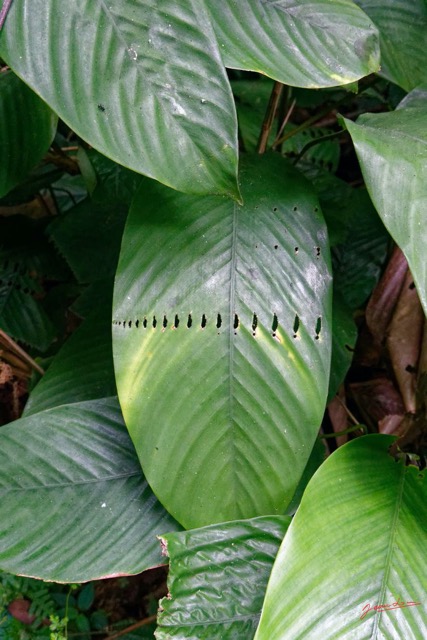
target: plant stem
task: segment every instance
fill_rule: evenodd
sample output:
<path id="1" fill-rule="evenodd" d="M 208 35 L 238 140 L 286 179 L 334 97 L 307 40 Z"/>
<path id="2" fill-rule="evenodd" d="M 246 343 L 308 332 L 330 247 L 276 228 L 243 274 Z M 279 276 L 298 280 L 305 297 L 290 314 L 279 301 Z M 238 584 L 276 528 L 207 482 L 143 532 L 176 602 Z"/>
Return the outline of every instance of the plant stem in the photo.
<path id="1" fill-rule="evenodd" d="M 275 139 L 272 145 L 272 148 L 275 149 L 278 145 L 280 140 L 280 136 L 281 136 L 285 127 L 289 120 L 294 108 L 296 104 L 296 99 L 294 99 L 291 104 L 286 114 L 282 123 Z"/>
<path id="2" fill-rule="evenodd" d="M 0 328 L 0 345 L 2 345 L 20 357 L 23 361 L 27 363 L 40 374 L 44 375 L 44 370 L 35 362 L 31 356 L 24 351 L 19 345 L 2 330 Z"/>
<path id="3" fill-rule="evenodd" d="M 141 627 L 152 623 L 156 621 L 158 615 L 152 615 L 118 632 L 110 636 L 108 636 L 108 640 L 114 640 L 127 634 Z"/>
<path id="4" fill-rule="evenodd" d="M 0 30 L 1 30 L 3 26 L 7 16 L 9 10 L 13 0 L 4 0 L 4 2 L 0 11 Z"/>
<path id="5" fill-rule="evenodd" d="M 333 139 L 343 133 L 345 133 L 344 129 L 320 137 L 312 140 L 307 143 L 302 149 L 293 162 L 294 166 L 299 162 L 304 154 L 312 147 L 322 142 Z"/>
<path id="6" fill-rule="evenodd" d="M 276 81 L 274 84 L 267 108 L 258 142 L 257 151 L 260 154 L 264 154 L 266 150 L 271 129 L 277 110 L 280 98 L 282 94 L 284 86 L 282 83 Z"/>
<path id="7" fill-rule="evenodd" d="M 322 439 L 335 438 L 339 436 L 346 435 L 355 431 L 360 430 L 365 434 L 367 430 L 365 426 L 360 424 L 358 424 L 338 432 L 323 434 L 318 438 Z"/>

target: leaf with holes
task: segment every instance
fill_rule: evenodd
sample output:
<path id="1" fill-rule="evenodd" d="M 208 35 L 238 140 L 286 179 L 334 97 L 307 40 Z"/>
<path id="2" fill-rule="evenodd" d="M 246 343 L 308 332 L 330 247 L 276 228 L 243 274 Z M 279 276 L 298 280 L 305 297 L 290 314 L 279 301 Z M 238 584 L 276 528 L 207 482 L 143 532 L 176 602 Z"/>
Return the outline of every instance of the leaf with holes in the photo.
<path id="1" fill-rule="evenodd" d="M 402 107 L 391 113 L 361 115 L 355 123 L 345 119 L 345 124 L 352 138 L 370 196 L 386 228 L 405 255 L 411 269 L 425 313 L 427 313 L 427 262 L 424 254 L 427 241 L 427 226 L 425 222 L 425 213 L 427 202 L 427 107 Z"/>
<path id="2" fill-rule="evenodd" d="M 363 9 L 379 30 L 381 53 L 381 74 L 407 91 L 410 91 L 420 84 L 427 81 L 427 6 L 424 0 L 380 0 L 355 0 L 355 3 Z"/>
<path id="3" fill-rule="evenodd" d="M 236 181 L 237 161 L 237 126 L 232 95 L 208 18 L 201 4 L 195 0 L 157 2 L 153 0 L 94 2 L 70 2 L 58 4 L 57 0 L 14 0 L 0 36 L 0 55 L 58 114 L 77 134 L 105 155 L 130 168 L 178 189 L 192 193 L 225 193 L 238 198 Z"/>
<path id="4" fill-rule="evenodd" d="M 311 640 L 396 639 L 407 638 L 423 640 L 427 635 L 427 617 L 425 607 L 425 577 L 427 569 L 425 550 L 427 542 L 427 487 L 424 473 L 420 474 L 415 466 L 406 467 L 389 456 L 387 449 L 394 439 L 390 436 L 374 435 L 356 439 L 340 448 L 322 465 L 309 484 L 276 559 L 269 582 L 256 640 Z M 392 605 L 388 611 L 374 608 L 381 605 Z M 402 608 L 392 604 L 399 603 L 415 605 Z"/>
<path id="5" fill-rule="evenodd" d="M 189 531 L 162 535 L 161 540 L 170 559 L 168 582 L 169 595 L 160 601 L 158 621 L 159 626 L 156 632 L 157 640 L 206 638 L 223 640 L 240 639 L 250 640 L 254 635 L 257 626 L 268 579 L 279 547 L 292 518 L 285 516 L 269 516 L 214 525 Z"/>
<path id="6" fill-rule="evenodd" d="M 302 0 L 298 1 L 252 0 L 243 3 L 230 0 L 211 2 L 205 2 L 211 14 L 222 57 L 227 67 L 258 71 L 288 85 L 313 88 L 347 84 L 379 69 L 379 46 L 377 29 L 367 15 L 349 0 Z"/>
<path id="7" fill-rule="evenodd" d="M 33 392 L 24 417 L 0 428 L 0 570 L 32 576 L 51 581 L 80 582 L 113 575 L 135 573 L 162 563 L 156 534 L 180 528 L 155 498 L 141 472 L 140 464 L 123 422 L 115 391 L 112 363 L 109 302 L 82 325 L 58 354 L 47 373 Z"/>
<path id="8" fill-rule="evenodd" d="M 41 160 L 49 148 L 55 134 L 57 122 L 57 118 L 45 103 L 14 74 L 10 71 L 0 73 L 0 198 L 25 178 L 30 170 Z"/>
<path id="9" fill-rule="evenodd" d="M 147 181 L 135 198 L 125 230 L 114 293 L 113 342 L 117 383 L 122 410 L 148 481 L 164 506 L 187 528 L 223 521 L 284 512 L 300 479 L 321 421 L 327 393 L 331 344 L 331 328 L 329 251 L 324 223 L 317 201 L 305 179 L 282 158 L 276 155 L 245 159 L 240 185 L 246 202 L 242 207 L 222 197 L 189 197 Z"/>

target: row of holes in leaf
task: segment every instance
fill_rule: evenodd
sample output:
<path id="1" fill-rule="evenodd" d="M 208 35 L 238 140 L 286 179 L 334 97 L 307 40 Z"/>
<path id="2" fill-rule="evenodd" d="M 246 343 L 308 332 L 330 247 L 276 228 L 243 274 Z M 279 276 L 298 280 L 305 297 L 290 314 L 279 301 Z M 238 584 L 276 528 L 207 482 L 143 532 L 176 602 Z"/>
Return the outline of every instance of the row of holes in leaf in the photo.
<path id="1" fill-rule="evenodd" d="M 137 328 L 141 327 L 145 329 L 150 326 L 155 329 L 159 326 L 165 330 L 170 322 L 165 314 L 162 320 L 158 320 L 155 315 L 150 321 L 145 318 L 141 321 L 138 318 L 134 323 L 132 320 L 126 321 L 114 321 L 113 324 L 127 328 L 134 326 Z M 193 317 L 190 313 L 185 321 L 182 322 L 176 313 L 172 326 L 173 329 L 177 329 L 184 324 L 190 330 L 195 324 Z M 296 314 L 294 319 L 293 328 L 293 337 L 297 339 L 300 326 L 300 317 Z M 279 324 L 278 316 L 274 313 L 271 328 L 272 336 L 276 337 Z M 316 319 L 314 339 L 318 340 L 321 332 L 322 323 L 321 316 Z M 258 317 L 254 312 L 251 325 L 252 335 L 256 336 L 258 325 Z M 237 331 L 240 325 L 240 320 L 238 314 L 234 314 L 233 323 L 234 334 L 237 335 Z M 203 313 L 200 322 L 200 328 L 205 329 L 208 323 L 207 315 Z M 223 325 L 223 321 L 221 315 L 217 313 L 215 326 L 219 330 Z"/>

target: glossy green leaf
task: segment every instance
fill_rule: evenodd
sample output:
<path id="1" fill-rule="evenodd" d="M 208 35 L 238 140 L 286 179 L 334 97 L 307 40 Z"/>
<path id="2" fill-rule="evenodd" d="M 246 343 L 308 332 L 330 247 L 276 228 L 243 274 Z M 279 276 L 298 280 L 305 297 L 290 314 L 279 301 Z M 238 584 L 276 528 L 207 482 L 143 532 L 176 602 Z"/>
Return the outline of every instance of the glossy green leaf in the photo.
<path id="1" fill-rule="evenodd" d="M 413 275 L 424 310 L 427 314 L 427 262 L 424 255 L 427 242 L 427 226 L 425 222 L 425 212 L 427 204 L 427 107 L 409 107 L 382 114 L 367 114 L 360 117 L 355 123 L 345 119 L 345 123 L 353 141 L 370 196 L 385 226 L 406 257 Z"/>
<path id="2" fill-rule="evenodd" d="M 135 573 L 162 563 L 156 535 L 167 530 L 176 530 L 178 526 L 157 501 L 144 478 L 135 451 L 123 422 L 117 398 L 109 394 L 114 390 L 111 349 L 111 338 L 108 334 L 109 317 L 98 315 L 77 331 L 59 354 L 34 392 L 25 417 L 0 428 L 0 569 L 49 580 L 79 582 L 107 576 Z"/>
<path id="3" fill-rule="evenodd" d="M 168 584 L 169 595 L 160 601 L 156 639 L 161 640 L 177 639 L 218 640 L 252 640 L 256 629 L 268 580 L 277 552 L 291 520 L 285 516 L 271 516 L 231 522 L 178 533 L 160 536 L 170 561 Z"/>
<path id="4" fill-rule="evenodd" d="M 236 198 L 237 144 L 235 112 L 231 93 L 209 20 L 201 4 L 195 0 L 167 1 L 160 4 L 154 0 L 95 2 L 68 2 L 60 5 L 56 0 L 14 0 L 0 37 L 0 54 L 20 77 L 40 95 L 76 133 L 105 155 L 130 168 L 178 189 L 193 193 L 226 193 Z"/>
<path id="5" fill-rule="evenodd" d="M 427 568 L 425 550 L 427 542 L 427 487 L 424 475 L 414 466 L 406 467 L 389 456 L 387 449 L 393 440 L 390 436 L 375 435 L 356 439 L 336 451 L 322 466 L 309 483 L 298 511 L 290 527 L 279 552 L 271 574 L 256 640 L 370 640 L 400 640 L 404 638 L 423 640 L 427 635 L 427 621 L 424 578 Z M 375 606 L 397 603 L 415 602 L 420 604 L 386 611 L 374 610 Z"/>
<path id="6" fill-rule="evenodd" d="M 427 81 L 427 6 L 424 0 L 361 0 L 355 0 L 356 4 L 363 9 L 375 24 L 379 31 L 381 54 L 381 74 L 407 91 L 414 89 L 417 85 Z"/>
<path id="7" fill-rule="evenodd" d="M 321 421 L 326 399 L 330 354 L 330 270 L 326 230 L 316 199 L 304 178 L 277 154 L 267 157 L 256 156 L 245 161 L 241 176 L 244 207 L 220 197 L 199 198 L 182 195 L 147 181 L 133 203 L 125 231 L 115 286 L 113 318 L 113 347 L 120 404 L 147 478 L 163 505 L 187 528 L 223 521 L 284 512 L 301 477 Z"/>
<path id="8" fill-rule="evenodd" d="M 251 0 L 247 2 L 228 0 L 221 2 L 211 2 L 207 0 L 206 4 L 211 14 L 222 57 L 227 67 L 258 71 L 288 85 L 313 88 L 347 84 L 379 69 L 379 47 L 377 30 L 369 18 L 350 0 L 301 0 L 297 2 L 269 0 Z"/>
<path id="9" fill-rule="evenodd" d="M 57 118 L 45 103 L 14 74 L 10 71 L 0 73 L 0 198 L 23 180 L 31 169 L 41 160 L 48 149 L 54 137 L 57 123 Z"/>

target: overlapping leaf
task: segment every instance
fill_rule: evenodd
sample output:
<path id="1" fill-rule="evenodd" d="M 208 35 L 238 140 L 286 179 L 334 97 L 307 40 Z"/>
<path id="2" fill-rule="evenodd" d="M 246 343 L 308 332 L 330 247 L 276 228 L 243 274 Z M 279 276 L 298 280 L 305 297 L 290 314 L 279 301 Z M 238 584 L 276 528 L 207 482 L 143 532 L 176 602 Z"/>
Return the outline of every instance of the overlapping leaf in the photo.
<path id="1" fill-rule="evenodd" d="M 427 491 L 424 473 L 419 473 L 416 467 L 406 467 L 389 456 L 386 449 L 394 439 L 387 436 L 376 435 L 357 439 L 342 447 L 327 460 L 308 485 L 299 509 L 289 529 L 275 562 L 268 587 L 256 640 L 355 640 L 399 640 L 403 638 L 422 640 L 427 634 L 424 575 L 427 569 L 425 550 L 427 542 Z M 418 603 L 401 609 L 397 605 L 391 610 L 375 610 L 374 606 L 395 604 Z"/>
<path id="2" fill-rule="evenodd" d="M 147 478 L 162 503 L 187 528 L 223 521 L 283 512 L 292 497 L 306 463 L 323 414 L 327 390 L 330 354 L 330 275 L 326 229 L 316 200 L 304 178 L 282 158 L 274 156 L 247 160 L 240 179 L 245 202 L 243 208 L 223 198 L 200 198 L 181 195 L 152 183 L 145 182 L 133 203 L 124 236 L 115 287 L 113 322 L 113 341 L 117 384 L 122 410 Z"/>
<path id="3" fill-rule="evenodd" d="M 427 6 L 424 0 L 365 0 L 355 0 L 356 4 L 362 8 L 375 24 L 379 31 L 381 52 L 381 72 L 386 78 L 399 85 L 407 91 L 410 91 L 420 84 L 427 81 Z"/>
<path id="4" fill-rule="evenodd" d="M 39 162 L 47 151 L 55 134 L 57 122 L 57 118 L 45 103 L 14 74 L 11 71 L 0 73 L 0 198 L 26 177 L 28 172 Z"/>
<path id="5" fill-rule="evenodd" d="M 169 596 L 161 600 L 156 635 L 157 640 L 181 639 L 216 640 L 251 640 L 255 633 L 268 580 L 275 557 L 291 520 L 288 516 L 272 516 L 225 523 L 179 533 L 173 533 L 161 537 L 170 560 L 168 582 Z"/>
<path id="6" fill-rule="evenodd" d="M 372 200 L 386 227 L 407 258 L 425 311 L 427 314 L 427 263 L 424 256 L 427 239 L 427 226 L 425 222 L 425 213 L 427 202 L 427 107 L 410 106 L 390 113 L 362 115 L 355 123 L 345 120 L 347 128 L 351 135 L 359 160 L 364 178 Z"/>
<path id="7" fill-rule="evenodd" d="M 25 417 L 0 429 L 0 567 L 4 570 L 49 580 L 78 582 L 111 575 L 134 573 L 162 563 L 155 534 L 177 529 L 177 525 L 156 500 L 142 475 L 139 463 L 123 422 L 117 397 L 110 395 L 114 389 L 108 315 L 93 318 L 76 333 L 57 358 L 34 394 Z"/>
<path id="8" fill-rule="evenodd" d="M 270 0 L 251 0 L 247 2 L 237 2 L 233 0 L 214 2 L 207 0 L 206 4 L 211 14 L 222 57 L 226 66 L 234 68 L 258 71 L 286 84 L 294 86 L 314 88 L 347 84 L 379 69 L 379 55 L 378 32 L 371 20 L 351 0 L 304 0 L 297 2 Z"/>
<path id="9" fill-rule="evenodd" d="M 236 122 L 231 92 L 209 21 L 200 3 L 195 0 L 169 1 L 160 4 L 154 0 L 95 2 L 70 2 L 60 5 L 54 0 L 14 0 L 0 37 L 0 54 L 21 78 L 40 95 L 76 133 L 107 156 L 128 167 L 181 190 L 193 193 L 227 193 L 236 197 L 237 145 Z"/>

